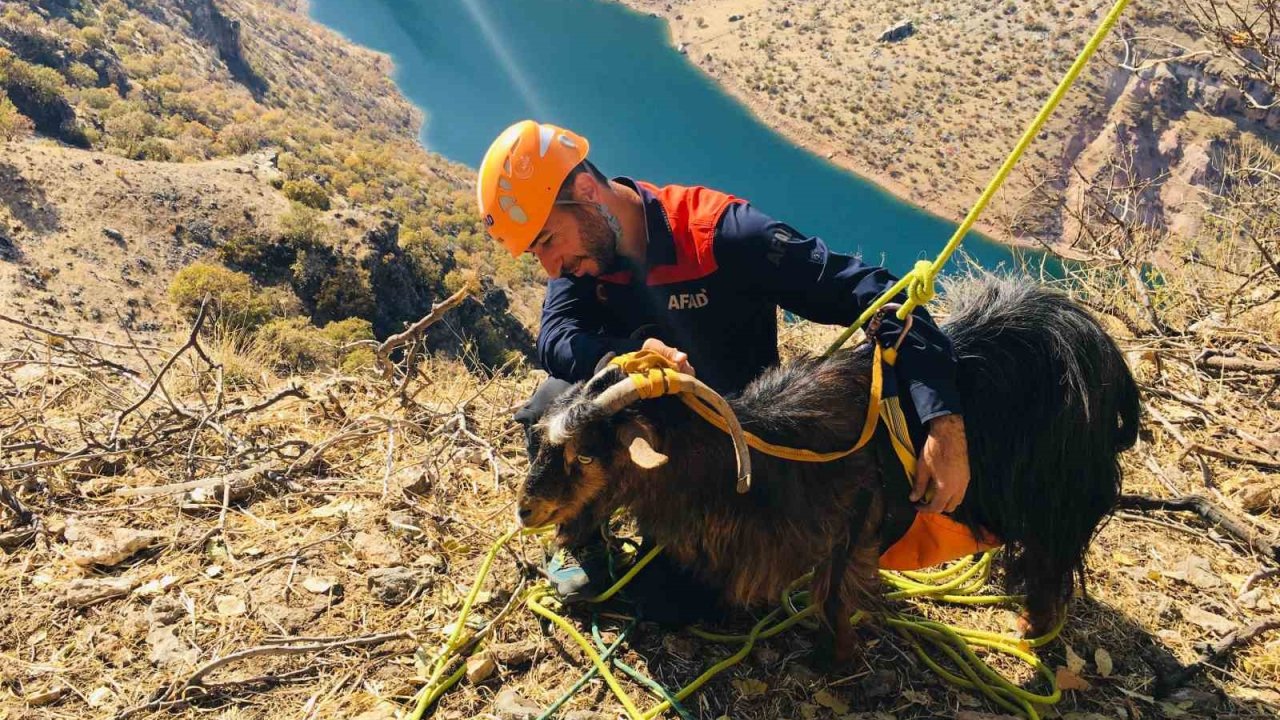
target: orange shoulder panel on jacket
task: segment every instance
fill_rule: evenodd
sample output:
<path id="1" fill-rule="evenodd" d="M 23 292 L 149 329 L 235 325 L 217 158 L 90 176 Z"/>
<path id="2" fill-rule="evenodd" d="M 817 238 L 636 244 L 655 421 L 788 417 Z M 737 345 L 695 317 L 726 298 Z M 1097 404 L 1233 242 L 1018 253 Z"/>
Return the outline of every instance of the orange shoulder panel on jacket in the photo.
<path id="1" fill-rule="evenodd" d="M 881 555 L 879 565 L 882 570 L 920 570 L 969 555 L 998 547 L 1002 544 L 998 539 L 984 533 L 984 537 L 976 538 L 966 526 L 944 515 L 919 512 L 906 534 Z"/>
<path id="2" fill-rule="evenodd" d="M 673 236 L 677 259 L 675 264 L 650 268 L 648 278 L 648 285 L 660 285 L 695 280 L 710 274 L 718 268 L 714 254 L 715 230 L 721 216 L 729 205 L 745 201 L 732 195 L 700 186 L 691 187 L 671 185 L 660 188 L 648 183 L 638 183 L 657 196 L 667 215 L 668 224 Z"/>

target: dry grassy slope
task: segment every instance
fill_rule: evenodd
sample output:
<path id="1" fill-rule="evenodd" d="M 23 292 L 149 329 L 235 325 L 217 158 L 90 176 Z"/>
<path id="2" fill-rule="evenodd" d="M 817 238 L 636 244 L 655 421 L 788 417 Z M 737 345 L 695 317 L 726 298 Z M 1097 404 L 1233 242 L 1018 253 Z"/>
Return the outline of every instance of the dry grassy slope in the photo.
<path id="1" fill-rule="evenodd" d="M 66 331 L 110 339 L 123 340 L 122 322 L 145 337 L 173 328 L 164 291 L 174 272 L 212 250 L 214 245 L 238 233 L 272 229 L 278 216 L 288 210 L 289 202 L 263 178 L 275 172 L 264 155 L 186 164 L 139 162 L 108 154 L 73 149 L 40 141 L 0 144 L 0 232 L 14 249 L 14 256 L 0 262 L 0 304 L 8 315 Z M 15 326 L 2 324 L 0 333 L 14 333 Z M 118 232 L 122 239 L 109 238 L 108 231 Z"/>
<path id="2" fill-rule="evenodd" d="M 787 0 L 621 0 L 630 6 L 669 19 L 674 43 L 684 46 L 690 59 L 774 127 L 801 144 L 881 184 L 902 197 L 950 218 L 962 217 L 1086 41 L 1110 3 L 1098 0 L 931 3 L 919 1 Z M 1061 217 L 1030 211 L 1024 201 L 1035 180 L 1046 177 L 1063 186 L 1073 177 L 1066 169 L 1081 154 L 1130 134 L 1140 136 L 1131 144 L 1161 148 L 1144 169 L 1147 178 L 1174 175 L 1169 224 L 1188 231 L 1177 202 L 1202 177 L 1180 165 L 1203 157 L 1207 139 L 1185 128 L 1206 117 L 1227 116 L 1229 130 L 1255 133 L 1277 143 L 1280 111 L 1247 114 L 1239 98 L 1223 87 L 1215 69 L 1190 65 L 1174 71 L 1199 76 L 1190 91 L 1184 81 L 1156 112 L 1154 126 L 1111 115 L 1113 107 L 1147 103 L 1150 82 L 1116 66 L 1123 48 L 1114 38 L 1135 34 L 1187 41 L 1176 1 L 1132 4 L 1112 36 L 1075 85 L 982 220 L 980 228 L 1007 241 L 1034 230 L 1053 239 L 1061 235 Z M 901 20 L 913 20 L 916 34 L 895 44 L 876 42 L 882 30 Z M 1139 48 L 1147 58 L 1175 54 L 1178 50 L 1151 41 Z M 1163 203 L 1155 203 L 1154 213 L 1164 215 Z"/>
<path id="3" fill-rule="evenodd" d="M 270 86 L 274 104 L 323 118 L 337 127 L 365 129 L 378 126 L 397 138 L 415 142 L 422 119 L 421 112 L 402 95 L 391 80 L 392 63 L 389 57 L 348 41 L 335 32 L 311 20 L 302 7 L 284 8 L 263 0 L 222 0 L 216 4 L 241 22 L 244 50 L 254 69 Z M 429 165 L 447 167 L 448 163 L 437 156 L 429 156 Z"/>

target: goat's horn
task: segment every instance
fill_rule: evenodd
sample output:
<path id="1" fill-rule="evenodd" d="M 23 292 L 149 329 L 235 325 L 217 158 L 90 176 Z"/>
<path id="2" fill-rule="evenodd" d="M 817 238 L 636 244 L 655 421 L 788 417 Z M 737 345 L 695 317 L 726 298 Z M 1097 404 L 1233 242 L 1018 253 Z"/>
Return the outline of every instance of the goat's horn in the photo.
<path id="1" fill-rule="evenodd" d="M 737 459 L 738 472 L 736 489 L 739 494 L 749 492 L 751 481 L 750 457 L 744 432 L 732 408 L 722 396 L 698 379 L 684 374 L 679 374 L 681 381 L 691 388 L 695 397 L 711 406 L 724 420 L 728 428 L 728 432 L 732 441 Z"/>
<path id="2" fill-rule="evenodd" d="M 737 482 L 737 492 L 746 493 L 750 488 L 751 478 L 749 453 L 743 430 L 733 410 L 719 394 L 697 378 L 683 373 L 673 373 L 681 386 L 688 388 L 695 397 L 709 405 L 719 415 L 724 419 L 735 450 L 738 471 Z M 611 415 L 623 409 L 641 397 L 640 389 L 629 377 L 625 377 L 599 394 L 592 402 Z"/>
<path id="3" fill-rule="evenodd" d="M 612 415 L 639 399 L 640 395 L 640 390 L 628 376 L 601 392 L 592 402 L 605 410 L 607 414 Z"/>

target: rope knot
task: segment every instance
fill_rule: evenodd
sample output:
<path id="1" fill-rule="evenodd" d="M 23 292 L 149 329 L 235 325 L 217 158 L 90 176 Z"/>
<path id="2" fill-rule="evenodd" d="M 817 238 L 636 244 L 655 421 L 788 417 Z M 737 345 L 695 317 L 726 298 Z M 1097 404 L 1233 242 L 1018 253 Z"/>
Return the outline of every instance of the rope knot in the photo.
<path id="1" fill-rule="evenodd" d="M 909 274 L 910 280 L 906 290 L 908 299 L 899 310 L 896 316 L 900 319 L 905 319 L 915 307 L 928 304 L 935 297 L 935 281 L 936 277 L 935 262 L 928 260 L 918 260 Z"/>

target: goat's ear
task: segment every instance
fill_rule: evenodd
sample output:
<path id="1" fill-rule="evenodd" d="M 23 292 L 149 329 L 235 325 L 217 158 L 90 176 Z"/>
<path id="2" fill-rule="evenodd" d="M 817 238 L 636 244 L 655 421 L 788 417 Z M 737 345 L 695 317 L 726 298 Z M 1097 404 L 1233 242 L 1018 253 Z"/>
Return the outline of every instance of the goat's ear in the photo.
<path id="1" fill-rule="evenodd" d="M 668 456 L 654 449 L 655 439 L 655 433 L 651 426 L 642 419 L 633 417 L 626 420 L 618 426 L 617 432 L 620 443 L 625 446 L 633 463 L 644 469 L 653 469 L 661 466 L 669 460 Z"/>

